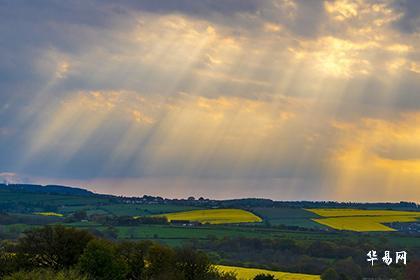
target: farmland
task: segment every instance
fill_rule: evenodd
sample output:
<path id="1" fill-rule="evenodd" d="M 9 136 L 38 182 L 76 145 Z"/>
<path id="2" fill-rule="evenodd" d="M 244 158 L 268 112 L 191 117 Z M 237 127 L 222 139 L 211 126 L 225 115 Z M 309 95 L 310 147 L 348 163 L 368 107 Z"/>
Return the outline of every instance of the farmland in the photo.
<path id="1" fill-rule="evenodd" d="M 51 212 L 36 212 L 34 213 L 35 215 L 48 216 L 63 217 L 64 215 L 59 213 Z"/>
<path id="2" fill-rule="evenodd" d="M 111 203 L 104 205 L 98 205 L 70 206 L 60 207 L 58 211 L 64 214 L 70 214 L 76 211 L 85 211 L 89 214 L 102 214 L 120 216 L 143 216 L 161 214 L 172 212 L 178 212 L 194 210 L 200 209 L 202 208 L 191 206 L 187 206 L 168 204 L 131 204 Z"/>
<path id="3" fill-rule="evenodd" d="M 288 203 L 279 207 L 258 199 L 219 201 L 204 199 L 173 200 L 156 197 L 124 198 L 90 194 L 83 195 L 47 193 L 14 192 L 10 189 L 0 189 L 0 235 L 1 239 L 16 240 L 23 235 L 25 231 L 49 225 L 62 225 L 85 230 L 100 238 L 129 242 L 137 242 L 150 241 L 175 247 L 191 246 L 208 254 L 212 264 L 223 264 L 225 269 L 234 269 L 240 277 L 252 277 L 260 272 L 274 274 L 279 279 L 318 279 L 328 266 L 338 270 L 343 264 L 335 264 L 336 259 L 344 261 L 344 256 L 351 256 L 354 260 L 351 265 L 365 269 L 364 262 L 365 248 L 407 250 L 414 258 L 420 247 L 420 240 L 415 232 L 395 232 L 390 223 L 394 220 L 411 222 L 416 221 L 418 212 L 405 211 L 410 205 L 394 206 L 404 211 L 394 211 L 366 208 L 371 210 L 330 207 L 311 209 L 306 209 L 309 203 Z M 356 231 L 375 231 L 361 234 Z M 250 269 L 244 267 L 256 267 L 260 269 Z M 306 273 L 305 277 L 295 273 Z"/>
<path id="4" fill-rule="evenodd" d="M 345 233 L 327 232 L 286 230 L 271 228 L 247 226 L 212 225 L 194 226 L 190 227 L 169 225 L 143 225 L 139 226 L 116 226 L 111 228 L 119 240 L 154 240 L 163 243 L 178 246 L 189 243 L 193 240 L 200 241 L 207 241 L 216 238 L 234 238 L 238 237 L 249 238 L 267 238 L 292 239 L 304 242 L 309 242 L 318 240 L 327 241 L 335 241 L 344 238 L 348 240 L 357 240 L 358 235 L 350 232 Z M 391 245 L 409 247 L 420 247 L 420 240 L 414 236 L 402 236 L 394 235 L 385 231 L 381 236 L 388 239 Z M 105 233 L 111 229 L 109 227 L 93 222 L 78 222 L 74 223 L 66 223 L 63 225 L 84 229 L 91 231 L 95 230 Z M 25 230 L 35 226 L 24 224 L 12 224 L 8 225 L 0 225 L 0 232 L 9 235 L 18 235 Z M 376 242 L 378 238 L 377 234 L 369 238 L 372 242 Z"/>
<path id="5" fill-rule="evenodd" d="M 316 214 L 323 217 L 342 217 L 365 216 L 413 216 L 415 217 L 420 216 L 420 212 L 406 211 L 384 210 L 374 210 L 352 209 L 307 209 L 307 210 Z"/>
<path id="6" fill-rule="evenodd" d="M 386 225 L 387 224 L 397 222 L 416 222 L 420 217 L 420 212 L 401 211 L 383 210 L 372 210 L 350 209 L 309 209 L 307 210 L 314 213 L 327 218 L 320 218 L 312 219 L 316 222 L 339 230 L 348 230 L 360 232 L 377 231 L 394 231 L 396 230 Z"/>
<path id="7" fill-rule="evenodd" d="M 238 209 L 208 209 L 204 210 L 196 210 L 183 212 L 163 214 L 169 221 L 176 220 L 196 221 L 196 222 L 212 224 L 225 224 L 248 223 L 262 222 L 261 218 L 250 212 L 244 210 Z"/>
<path id="8" fill-rule="evenodd" d="M 219 271 L 224 272 L 232 272 L 236 274 L 239 280 L 248 280 L 253 279 L 256 275 L 261 274 L 266 274 L 273 275 L 276 279 L 281 280 L 313 280 L 320 279 L 320 276 L 316 275 L 303 274 L 272 271 L 263 269 L 249 268 L 238 267 L 230 266 L 217 265 L 216 267 Z"/>
<path id="9" fill-rule="evenodd" d="M 314 213 L 305 210 L 300 208 L 282 208 L 256 207 L 251 209 L 253 213 L 254 213 L 261 217 L 272 226 L 277 226 L 281 225 L 293 227 L 298 227 L 319 229 L 326 228 L 326 227 L 312 220 L 312 219 L 321 217 Z"/>

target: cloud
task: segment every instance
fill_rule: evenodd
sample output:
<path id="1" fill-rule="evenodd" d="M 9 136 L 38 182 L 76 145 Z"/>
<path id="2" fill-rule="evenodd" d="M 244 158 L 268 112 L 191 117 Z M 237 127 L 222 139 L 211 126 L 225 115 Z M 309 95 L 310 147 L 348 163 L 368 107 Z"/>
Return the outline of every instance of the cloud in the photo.
<path id="1" fill-rule="evenodd" d="M 288 197 L 298 197 L 303 192 L 309 197 L 360 198 L 350 192 L 351 188 L 361 188 L 373 182 L 378 185 L 388 184 L 389 188 L 382 198 L 393 197 L 392 180 L 381 181 L 381 176 L 400 166 L 413 173 L 392 172 L 411 197 L 419 194 L 408 191 L 416 178 L 418 147 L 415 136 L 410 141 L 408 132 L 417 130 L 415 115 L 419 112 L 420 60 L 417 14 L 414 2 L 374 1 L 222 0 L 126 1 L 84 1 L 64 2 L 48 1 L 23 5 L 15 0 L 0 3 L 0 153 L 0 169 L 55 180 L 108 182 L 124 180 L 135 190 L 135 181 L 152 180 L 154 184 L 177 177 L 189 191 L 202 179 L 215 196 L 225 182 L 238 182 L 251 194 L 254 183 L 263 180 L 266 191 L 288 192 Z M 365 160 L 371 162 L 363 172 L 350 166 L 361 164 Z"/>
<path id="2" fill-rule="evenodd" d="M 395 1 L 394 7 L 399 10 L 403 13 L 403 15 L 400 20 L 396 22 L 395 26 L 403 32 L 408 33 L 418 33 L 420 30 L 420 3 L 415 0 L 403 0 L 401 1 Z"/>

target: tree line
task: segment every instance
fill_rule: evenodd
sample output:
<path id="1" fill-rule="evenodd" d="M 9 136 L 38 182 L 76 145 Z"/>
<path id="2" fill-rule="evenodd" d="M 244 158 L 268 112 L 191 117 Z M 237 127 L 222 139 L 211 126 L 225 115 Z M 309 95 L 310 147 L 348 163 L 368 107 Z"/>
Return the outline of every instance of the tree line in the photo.
<path id="1" fill-rule="evenodd" d="M 213 236 L 209 236 L 207 241 L 197 241 L 193 243 L 193 247 L 207 252 L 213 262 L 236 266 L 244 265 L 278 271 L 319 275 L 325 280 L 356 279 L 416 279 L 413 275 L 420 276 L 420 252 L 418 248 L 406 249 L 409 256 L 409 262 L 407 266 L 401 264 L 388 266 L 379 264 L 373 267 L 368 263 L 366 254 L 371 250 L 377 250 L 379 255 L 386 250 L 398 251 L 402 249 L 392 244 L 384 237 L 379 237 L 373 243 L 369 238 L 361 236 L 357 238 L 339 238 L 335 240 L 295 240 L 291 238 L 273 238 L 267 239 L 243 237 L 231 237 L 217 238 Z"/>
<path id="2" fill-rule="evenodd" d="M 173 248 L 149 241 L 133 242 L 114 242 L 96 237 L 86 231 L 78 229 L 56 225 L 28 230 L 16 242 L 2 241 L 0 249 L 0 279 L 7 280 L 50 280 L 54 279 L 71 280 L 200 280 L 235 280 L 236 276 L 232 273 L 222 273 L 216 270 L 204 252 L 187 247 Z M 275 279 L 268 275 L 258 275 L 256 279 L 262 280 L 267 279 Z"/>

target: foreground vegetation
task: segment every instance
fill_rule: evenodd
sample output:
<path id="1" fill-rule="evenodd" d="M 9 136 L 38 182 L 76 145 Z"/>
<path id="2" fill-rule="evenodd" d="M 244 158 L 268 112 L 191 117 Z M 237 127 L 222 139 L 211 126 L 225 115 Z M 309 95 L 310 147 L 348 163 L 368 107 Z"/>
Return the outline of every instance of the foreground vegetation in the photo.
<path id="1" fill-rule="evenodd" d="M 307 241 L 296 242 L 292 239 L 266 239 L 252 238 L 214 239 L 208 242 L 193 242 L 188 246 L 170 247 L 150 241 L 124 241 L 114 242 L 97 237 L 86 231 L 59 225 L 32 229 L 26 232 L 17 241 L 2 241 L 0 248 L 0 279 L 17 280 L 81 279 L 98 280 L 125 279 L 160 280 L 232 280 L 253 277 L 257 279 L 318 279 L 317 274 L 323 279 L 362 279 L 360 277 L 403 279 L 416 279 L 406 275 L 416 275 L 420 267 L 420 263 L 413 260 L 419 257 L 415 251 L 409 251 L 410 261 L 407 267 L 401 265 L 388 267 L 384 266 L 377 266 L 373 268 L 366 264 L 365 253 L 372 245 L 363 240 L 356 242 L 345 240 L 335 242 Z M 378 251 L 391 248 L 385 242 L 382 246 L 377 246 Z M 279 273 L 274 271 L 288 271 L 289 273 Z M 221 262 L 225 266 L 214 266 Z M 249 268 L 242 267 L 241 263 L 246 264 Z M 336 275 L 333 278 L 327 275 Z"/>
<path id="2" fill-rule="evenodd" d="M 148 241 L 140 242 L 127 242 L 115 243 L 102 239 L 98 239 L 86 231 L 58 226 L 46 226 L 46 227 L 29 231 L 15 243 L 9 243 L 3 244 L 0 254 L 0 279 L 29 279 L 33 280 L 42 279 L 76 279 L 115 280 L 131 279 L 204 280 L 231 280 L 236 279 L 235 274 L 216 271 L 205 253 L 185 247 L 174 249 Z"/>
<path id="3" fill-rule="evenodd" d="M 2 244 L 0 252 L 0 279 L 11 280 L 47 280 L 51 279 L 82 280 L 108 280 L 139 279 L 150 280 L 154 279 L 177 280 L 221 280 L 250 279 L 275 279 L 266 277 L 276 277 L 276 279 L 319 279 L 319 276 L 276 272 L 264 270 L 213 265 L 208 257 L 204 252 L 188 247 L 184 247 L 173 249 L 150 241 L 136 242 L 122 242 L 116 243 L 95 237 L 86 231 L 60 226 L 48 226 L 28 231 L 15 243 L 6 242 Z"/>
<path id="4" fill-rule="evenodd" d="M 399 211 L 383 210 L 372 210 L 350 209 L 309 209 L 307 210 L 326 218 L 313 219 L 314 221 L 338 230 L 348 230 L 360 232 L 375 231 L 395 231 L 395 229 L 385 225 L 387 223 L 404 222 L 416 222 L 420 217 L 420 212 Z"/>
<path id="5" fill-rule="evenodd" d="M 251 212 L 240 209 L 206 209 L 204 210 L 196 210 L 183 212 L 169 213 L 163 215 L 170 221 L 179 220 L 199 222 L 205 224 L 226 224 L 249 223 L 260 222 L 263 220 Z"/>

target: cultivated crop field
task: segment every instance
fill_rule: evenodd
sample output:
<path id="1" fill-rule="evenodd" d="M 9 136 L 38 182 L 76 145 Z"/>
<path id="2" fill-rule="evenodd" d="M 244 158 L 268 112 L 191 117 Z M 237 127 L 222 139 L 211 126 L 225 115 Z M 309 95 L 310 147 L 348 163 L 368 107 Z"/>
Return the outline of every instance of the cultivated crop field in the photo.
<path id="1" fill-rule="evenodd" d="M 313 221 L 314 218 L 319 218 L 319 215 L 305 210 L 300 208 L 284 208 L 262 207 L 256 207 L 251 210 L 255 213 L 264 219 L 264 221 L 268 221 L 271 225 L 275 226 L 279 225 L 290 226 L 295 226 L 307 228 L 326 228 L 326 226 Z"/>
<path id="2" fill-rule="evenodd" d="M 250 212 L 240 209 L 208 209 L 204 210 L 197 210 L 189 211 L 174 213 L 170 213 L 161 215 L 167 217 L 168 221 L 179 220 L 195 221 L 198 222 L 212 224 L 227 224 L 248 223 L 262 222 L 261 218 Z"/>
<path id="3" fill-rule="evenodd" d="M 372 210 L 350 209 L 307 209 L 307 210 L 325 218 L 321 218 L 313 219 L 314 221 L 332 228 L 342 230 L 348 230 L 360 232 L 375 231 L 394 231 L 396 230 L 384 224 L 398 222 L 416 222 L 420 217 L 420 212 L 419 212 L 384 210 Z"/>
<path id="4" fill-rule="evenodd" d="M 194 210 L 201 209 L 201 208 L 191 206 L 187 206 L 168 204 L 115 204 L 101 205 L 71 206 L 60 208 L 60 213 L 73 213 L 80 210 L 86 211 L 89 215 L 94 214 L 104 214 L 120 216 L 145 216 L 149 215 L 162 214 L 172 212 L 177 212 Z"/>
<path id="5" fill-rule="evenodd" d="M 36 212 L 34 213 L 35 215 L 48 216 L 63 217 L 64 215 L 59 213 L 51 212 Z"/>
<path id="6" fill-rule="evenodd" d="M 316 275 L 301 274 L 273 271 L 261 269 L 252 268 L 248 268 L 229 266 L 217 265 L 216 267 L 219 271 L 224 272 L 234 272 L 240 280 L 248 280 L 253 279 L 256 275 L 261 274 L 269 274 L 275 276 L 276 279 L 281 280 L 311 280 L 320 279 L 320 276 Z"/>

